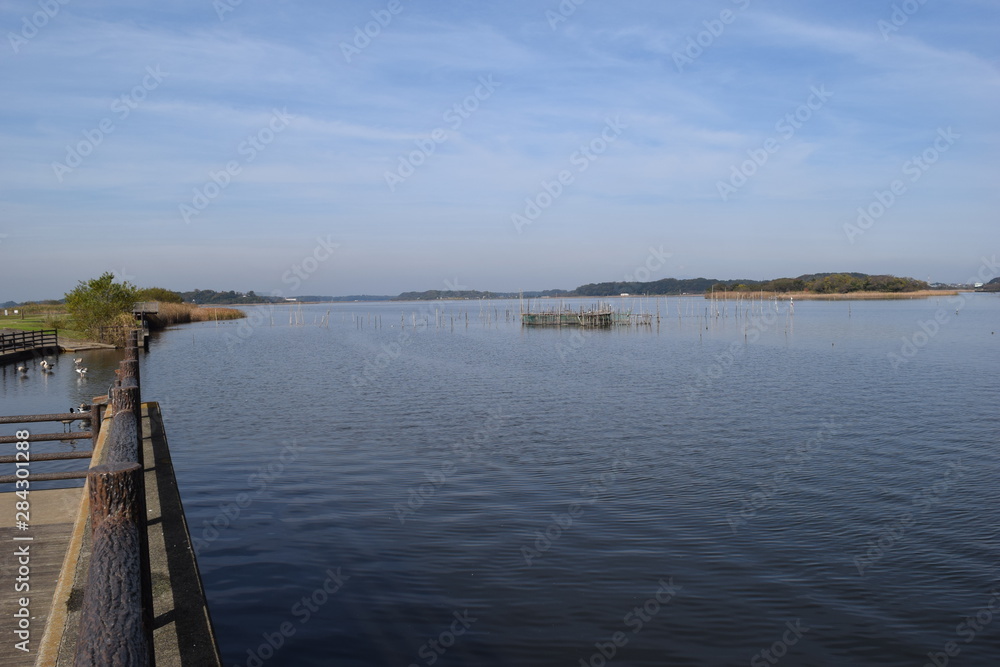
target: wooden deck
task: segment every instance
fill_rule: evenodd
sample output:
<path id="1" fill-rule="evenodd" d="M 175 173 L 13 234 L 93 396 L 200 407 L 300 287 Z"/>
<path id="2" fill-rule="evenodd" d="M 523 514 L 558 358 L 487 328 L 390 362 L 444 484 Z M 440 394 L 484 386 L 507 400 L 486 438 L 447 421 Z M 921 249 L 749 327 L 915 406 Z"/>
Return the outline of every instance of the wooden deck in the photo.
<path id="1" fill-rule="evenodd" d="M 44 631 L 50 617 L 53 597 L 76 520 L 83 489 L 79 488 L 33 491 L 28 494 L 30 506 L 30 521 L 28 530 L 18 530 L 15 526 L 16 503 L 21 501 L 13 492 L 0 494 L 0 582 L 4 589 L 0 601 L 0 667 L 34 665 Z M 30 617 L 28 652 L 18 650 L 14 644 L 20 641 L 13 632 L 17 627 L 15 614 L 20 608 L 18 601 L 21 596 L 28 598 Z M 29 592 L 15 592 L 20 564 L 15 552 L 22 546 L 28 546 Z M 28 536 L 32 540 L 14 541 Z"/>

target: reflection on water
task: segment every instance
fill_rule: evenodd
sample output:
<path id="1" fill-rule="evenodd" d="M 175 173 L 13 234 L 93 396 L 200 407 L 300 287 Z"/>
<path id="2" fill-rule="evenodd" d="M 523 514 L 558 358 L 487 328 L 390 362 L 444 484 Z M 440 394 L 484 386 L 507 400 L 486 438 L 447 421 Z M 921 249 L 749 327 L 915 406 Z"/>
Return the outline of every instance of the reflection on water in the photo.
<path id="1" fill-rule="evenodd" d="M 16 415 L 66 413 L 84 403 L 89 405 L 95 396 L 106 394 L 114 379 L 121 357 L 115 350 L 94 350 L 60 355 L 47 355 L 0 366 L 0 392 L 3 415 Z M 90 430 L 89 423 L 75 421 L 69 424 L 51 423 L 38 423 L 27 425 L 0 425 L 0 434 L 13 435 L 16 430 L 25 428 L 35 434 Z M 32 454 L 71 452 L 91 450 L 92 442 L 88 437 L 76 440 L 32 443 Z M 36 473 L 82 470 L 88 463 L 77 459 L 33 463 L 31 470 Z M 32 488 L 38 490 L 55 487 L 82 486 L 83 480 L 65 480 L 56 482 L 32 482 Z M 83 359 L 81 366 L 88 369 L 85 375 L 77 374 L 74 362 L 75 358 Z M 40 363 L 44 360 L 51 364 L 51 369 L 47 372 Z M 17 371 L 20 365 L 27 369 L 23 374 Z"/>
<path id="2" fill-rule="evenodd" d="M 977 294 L 959 314 L 896 370 L 888 360 L 944 300 L 856 303 L 770 304 L 746 313 L 727 303 L 716 316 L 703 299 L 632 300 L 626 306 L 660 316 L 652 326 L 617 330 L 521 329 L 515 302 L 360 303 L 262 309 L 247 322 L 189 325 L 161 334 L 143 360 L 144 396 L 161 401 L 181 490 L 226 664 L 365 665 L 575 664 L 685 665 L 769 663 L 763 651 L 787 664 L 920 665 L 955 641 L 962 664 L 996 664 L 1000 641 L 990 625 L 966 641 L 957 624 L 988 605 L 996 580 L 997 534 L 992 517 L 998 502 L 995 389 L 1000 301 Z M 71 384 L 28 390 L 11 375 L 2 379 L 5 406 L 76 401 L 83 391 Z M 87 382 L 109 382 L 98 369 Z"/>

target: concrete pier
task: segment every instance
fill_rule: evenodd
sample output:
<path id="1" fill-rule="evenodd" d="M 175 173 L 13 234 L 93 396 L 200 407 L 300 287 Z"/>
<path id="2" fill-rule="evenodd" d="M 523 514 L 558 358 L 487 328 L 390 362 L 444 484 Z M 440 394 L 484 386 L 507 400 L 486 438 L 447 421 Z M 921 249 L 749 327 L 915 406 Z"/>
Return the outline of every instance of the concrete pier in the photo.
<path id="1" fill-rule="evenodd" d="M 17 498 L 12 491 L 0 494 L 0 585 L 4 590 L 0 602 L 0 666 L 41 665 L 72 665 L 80 619 L 80 606 L 86 587 L 90 556 L 89 500 L 82 487 L 49 491 L 30 491 L 30 530 L 20 531 L 15 524 Z M 221 662 L 174 473 L 158 403 L 142 403 L 142 422 L 148 539 L 153 596 L 153 635 L 155 659 L 158 665 L 215 666 Z M 15 551 L 19 545 L 30 544 L 30 639 L 27 653 L 16 648 L 14 631 L 17 627 L 18 594 L 14 592 L 19 565 Z M 109 429 L 103 429 L 94 452 L 98 461 Z M 31 536 L 32 541 L 14 541 L 18 537 Z"/>

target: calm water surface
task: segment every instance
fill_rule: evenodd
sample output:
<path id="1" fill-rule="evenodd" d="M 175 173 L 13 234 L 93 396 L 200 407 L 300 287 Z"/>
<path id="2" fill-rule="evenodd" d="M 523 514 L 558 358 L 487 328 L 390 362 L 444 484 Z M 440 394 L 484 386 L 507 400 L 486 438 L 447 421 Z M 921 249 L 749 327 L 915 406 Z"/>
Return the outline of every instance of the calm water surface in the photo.
<path id="1" fill-rule="evenodd" d="M 161 334 L 143 360 L 144 399 L 161 401 L 175 467 L 226 665 L 685 665 L 924 665 L 933 654 L 953 665 L 1000 665 L 1000 596 L 1000 583 L 997 383 L 1000 353 L 1000 299 L 990 294 L 885 302 L 803 302 L 738 313 L 732 301 L 705 317 L 711 305 L 701 298 L 626 302 L 662 317 L 650 328 L 589 331 L 520 328 L 516 302 L 383 303 L 256 309 L 248 322 L 190 325 Z M 73 376 L 68 356 L 49 380 L 20 381 L 9 369 L 1 376 L 5 413 L 59 410 L 105 390 L 118 357 L 93 354 L 85 387 Z"/>

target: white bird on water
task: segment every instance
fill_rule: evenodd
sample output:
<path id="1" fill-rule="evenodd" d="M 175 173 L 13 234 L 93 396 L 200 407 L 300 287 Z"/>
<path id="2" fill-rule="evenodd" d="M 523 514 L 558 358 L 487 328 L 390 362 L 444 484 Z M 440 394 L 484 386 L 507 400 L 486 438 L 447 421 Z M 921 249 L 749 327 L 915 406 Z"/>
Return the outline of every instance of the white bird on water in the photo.
<path id="1" fill-rule="evenodd" d="M 17 368 L 17 372 L 20 373 L 21 377 L 27 377 L 28 368 L 23 365 L 19 365 Z"/>
<path id="2" fill-rule="evenodd" d="M 53 372 L 53 367 L 48 361 L 43 359 L 40 363 L 42 368 L 43 372 L 47 372 L 49 373 Z"/>
<path id="3" fill-rule="evenodd" d="M 78 368 L 82 364 L 83 360 L 82 358 L 77 358 L 75 360 L 74 358 L 74 363 Z"/>
<path id="4" fill-rule="evenodd" d="M 77 369 L 76 367 L 76 372 L 83 378 L 86 374 L 88 370 L 87 368 L 78 367 Z"/>

